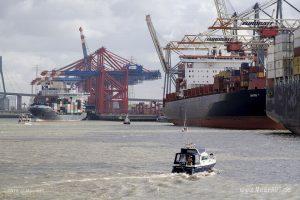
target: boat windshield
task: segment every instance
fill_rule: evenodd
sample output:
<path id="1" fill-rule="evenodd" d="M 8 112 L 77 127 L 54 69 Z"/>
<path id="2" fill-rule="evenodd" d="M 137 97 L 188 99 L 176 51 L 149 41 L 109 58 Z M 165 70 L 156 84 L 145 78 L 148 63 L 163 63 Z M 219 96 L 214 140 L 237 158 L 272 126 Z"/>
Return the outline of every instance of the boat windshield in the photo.
<path id="1" fill-rule="evenodd" d="M 175 162 L 178 163 L 185 163 L 186 161 L 186 155 L 184 154 L 177 153 L 179 154 L 176 154 Z"/>
<path id="2" fill-rule="evenodd" d="M 201 156 L 197 155 L 195 157 L 195 164 L 200 164 L 200 157 Z"/>
<path id="3" fill-rule="evenodd" d="M 200 160 L 208 160 L 208 156 L 202 156 L 202 159 Z"/>

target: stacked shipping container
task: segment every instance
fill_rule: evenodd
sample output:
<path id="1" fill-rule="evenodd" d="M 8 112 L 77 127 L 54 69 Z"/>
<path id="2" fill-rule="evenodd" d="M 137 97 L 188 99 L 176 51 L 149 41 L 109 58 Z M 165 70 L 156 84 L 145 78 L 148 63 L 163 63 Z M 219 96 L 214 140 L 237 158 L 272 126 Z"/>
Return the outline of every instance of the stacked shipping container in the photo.
<path id="1" fill-rule="evenodd" d="M 162 113 L 162 104 L 157 102 L 149 102 L 148 104 L 143 102 L 139 102 L 138 104 L 134 104 L 129 106 L 129 113 L 134 115 L 138 114 L 139 115 L 161 115 Z"/>
<path id="2" fill-rule="evenodd" d="M 69 99 L 66 98 L 62 99 L 58 99 L 57 102 L 52 105 L 54 111 L 63 114 L 61 113 L 68 114 L 80 114 L 84 112 L 83 103 L 83 99 L 68 98 Z"/>
<path id="3" fill-rule="evenodd" d="M 275 73 L 277 70 L 275 68 L 275 57 L 274 55 L 275 51 L 275 47 L 274 45 L 270 45 L 268 48 L 268 54 L 266 58 L 267 75 L 267 78 L 275 78 Z"/>
<path id="4" fill-rule="evenodd" d="M 249 72 L 250 68 L 248 63 L 242 63 L 241 67 L 240 71 L 241 69 L 241 76 L 240 74 L 241 78 L 241 87 L 246 88 L 249 86 Z"/>
<path id="5" fill-rule="evenodd" d="M 293 54 L 293 39 L 289 33 L 281 33 L 275 37 L 275 45 L 271 45 L 268 49 L 267 64 L 267 77 L 270 78 L 276 78 L 288 76 L 292 75 L 292 61 L 294 55 Z"/>
<path id="6" fill-rule="evenodd" d="M 265 89 L 266 87 L 266 81 L 265 77 L 257 77 L 259 78 L 252 79 L 250 80 L 248 89 Z"/>
<path id="7" fill-rule="evenodd" d="M 242 89 L 265 89 L 266 81 L 264 73 L 264 68 L 255 66 L 249 66 L 249 63 L 242 63 L 239 70 L 231 69 L 232 70 L 227 69 L 218 73 L 218 74 L 214 76 L 214 84 L 208 84 L 181 91 L 184 94 L 180 95 L 181 92 L 178 92 L 167 94 L 164 100 L 166 102 L 174 101 L 186 98 L 199 97 L 197 96 L 209 95 L 217 93 L 230 92 L 234 92 L 238 91 Z"/>
<path id="8" fill-rule="evenodd" d="M 293 68 L 293 74 L 296 75 L 300 75 L 300 29 L 299 29 L 294 32 L 294 51 Z"/>
<path id="9" fill-rule="evenodd" d="M 238 90 L 240 88 L 241 76 L 241 71 L 239 70 L 233 70 L 230 77 L 229 82 L 229 90 Z"/>

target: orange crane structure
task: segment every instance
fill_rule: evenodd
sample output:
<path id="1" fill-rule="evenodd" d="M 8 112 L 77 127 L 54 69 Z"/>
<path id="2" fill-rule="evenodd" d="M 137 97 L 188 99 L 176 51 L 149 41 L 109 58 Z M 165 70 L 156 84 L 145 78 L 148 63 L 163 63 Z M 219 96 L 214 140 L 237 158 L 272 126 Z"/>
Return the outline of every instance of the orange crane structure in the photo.
<path id="1" fill-rule="evenodd" d="M 42 71 L 41 76 L 35 79 L 31 82 L 32 85 L 36 84 L 38 85 L 43 82 L 56 81 L 60 81 L 73 84 L 84 92 L 86 92 L 90 94 L 88 101 L 87 109 L 100 115 L 107 114 L 128 114 L 128 85 L 134 85 L 146 80 L 153 80 L 161 78 L 160 70 L 148 70 L 141 65 L 130 61 L 117 55 L 103 47 L 100 48 L 90 54 L 87 53 L 86 43 L 82 27 L 79 28 L 83 54 L 83 58 L 76 61 L 66 66 L 48 71 Z"/>

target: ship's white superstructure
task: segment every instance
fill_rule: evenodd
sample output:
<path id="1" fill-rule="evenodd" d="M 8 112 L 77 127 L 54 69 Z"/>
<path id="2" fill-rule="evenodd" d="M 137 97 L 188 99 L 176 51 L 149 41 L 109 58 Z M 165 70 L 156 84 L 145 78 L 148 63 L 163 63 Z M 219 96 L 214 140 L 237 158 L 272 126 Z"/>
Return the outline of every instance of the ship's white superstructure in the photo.
<path id="1" fill-rule="evenodd" d="M 223 71 L 227 69 L 239 69 L 241 65 L 241 63 L 250 63 L 251 61 L 243 57 L 221 56 L 212 57 L 210 56 L 207 57 L 203 56 L 204 57 L 194 58 L 185 58 L 180 60 L 184 63 L 185 63 L 185 75 L 186 89 L 197 87 L 201 85 L 209 84 L 213 84 L 214 82 L 214 76 L 220 72 L 221 71 Z"/>

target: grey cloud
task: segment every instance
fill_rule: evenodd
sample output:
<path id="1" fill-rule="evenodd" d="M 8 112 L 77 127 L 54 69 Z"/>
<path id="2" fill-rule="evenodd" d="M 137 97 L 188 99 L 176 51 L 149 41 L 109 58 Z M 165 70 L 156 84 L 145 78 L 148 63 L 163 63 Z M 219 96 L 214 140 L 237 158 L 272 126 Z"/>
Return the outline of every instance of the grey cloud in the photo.
<path id="1" fill-rule="evenodd" d="M 161 69 L 145 21 L 145 15 L 150 13 L 160 39 L 163 44 L 170 40 L 180 40 L 184 34 L 196 34 L 205 31 L 216 16 L 213 0 L 202 1 L 198 0 L 183 1 L 179 0 L 18 0 L 11 1 L 0 1 L 0 53 L 3 57 L 5 74 L 9 77 L 13 77 L 17 74 L 16 82 L 23 87 L 22 90 L 30 91 L 29 83 L 35 74 L 33 67 L 37 64 L 43 69 L 49 69 L 66 65 L 82 57 L 78 27 L 83 26 L 89 49 L 91 53 L 98 48 L 104 46 L 123 57 L 128 59 L 132 57 L 139 63 L 151 69 Z M 151 94 L 151 92 L 144 93 L 143 87 L 152 89 L 153 98 L 161 94 L 162 80 L 149 82 L 136 86 L 135 96 L 142 96 Z M 231 0 L 232 4 L 236 10 L 243 10 L 249 7 L 255 0 Z M 7 83 L 9 89 L 13 89 L 16 84 L 11 81 Z M 300 8 L 297 0 L 289 0 Z"/>

